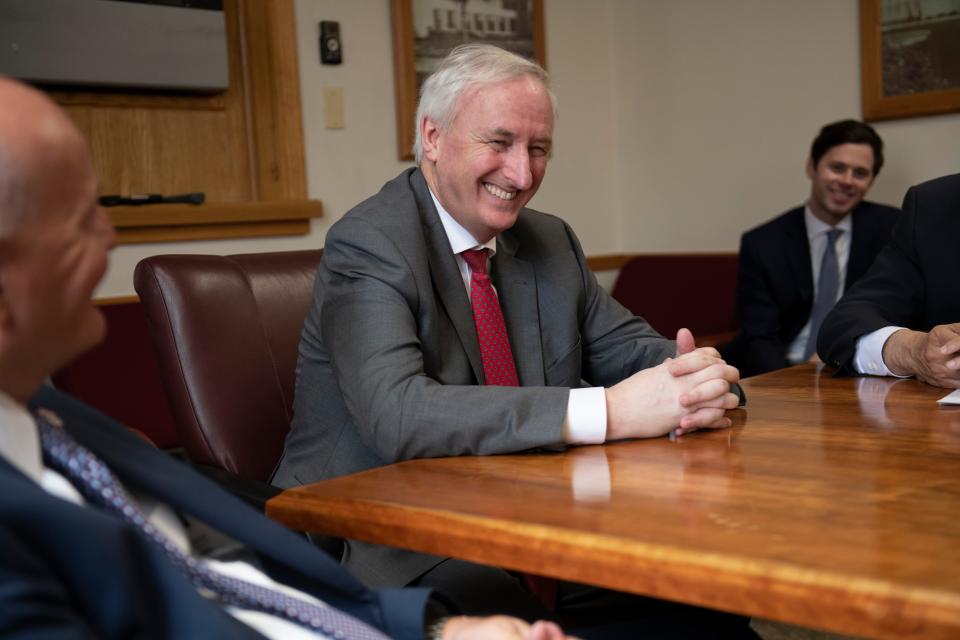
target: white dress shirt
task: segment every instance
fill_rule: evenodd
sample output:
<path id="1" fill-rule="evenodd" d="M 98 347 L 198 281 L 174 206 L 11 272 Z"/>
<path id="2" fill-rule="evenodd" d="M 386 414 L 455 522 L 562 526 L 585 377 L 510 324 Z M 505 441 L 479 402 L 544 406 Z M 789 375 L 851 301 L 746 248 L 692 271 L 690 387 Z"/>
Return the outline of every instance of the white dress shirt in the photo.
<path id="1" fill-rule="evenodd" d="M 69 480 L 57 472 L 44 466 L 37 425 L 25 407 L 0 390 L 0 455 L 51 495 L 82 506 L 86 502 Z M 235 618 L 269 638 L 299 640 L 315 640 L 328 637 L 286 620 L 266 613 L 227 606 L 226 610 Z M 130 492 L 133 499 L 153 524 L 175 543 L 183 553 L 192 553 L 189 537 L 183 524 L 172 509 L 146 496 Z M 205 563 L 220 573 L 261 585 L 322 606 L 325 604 L 309 595 L 276 582 L 255 567 L 245 562 L 224 562 L 208 559 Z"/>
<path id="2" fill-rule="evenodd" d="M 845 231 L 835 240 L 835 246 L 838 262 L 839 281 L 837 292 L 837 301 L 842 295 L 844 290 L 853 232 L 852 225 L 852 216 L 847 215 L 834 227 L 823 222 L 815 216 L 807 204 L 804 213 L 804 218 L 810 252 L 815 301 L 819 284 L 820 268 L 827 245 L 827 233 L 832 229 L 839 229 Z M 792 364 L 797 364 L 802 361 L 810 331 L 810 320 L 809 318 L 797 336 L 791 343 L 787 352 L 787 360 Z"/>
<path id="3" fill-rule="evenodd" d="M 605 391 L 603 387 L 571 389 L 568 400 L 568 405 L 563 427 L 563 439 L 566 444 L 599 444 L 605 442 L 607 425 Z M 465 250 L 488 248 L 490 258 L 496 253 L 496 239 L 493 238 L 485 244 L 480 243 L 448 213 L 432 191 L 430 192 L 459 267 L 466 291 L 469 298 L 471 270 L 460 254 Z"/>
<path id="4" fill-rule="evenodd" d="M 909 377 L 895 374 L 888 368 L 882 357 L 882 352 L 884 344 L 891 335 L 904 327 L 894 326 L 887 326 L 860 337 L 857 341 L 854 355 L 853 366 L 857 373 L 880 376 L 890 376 L 902 378 Z"/>

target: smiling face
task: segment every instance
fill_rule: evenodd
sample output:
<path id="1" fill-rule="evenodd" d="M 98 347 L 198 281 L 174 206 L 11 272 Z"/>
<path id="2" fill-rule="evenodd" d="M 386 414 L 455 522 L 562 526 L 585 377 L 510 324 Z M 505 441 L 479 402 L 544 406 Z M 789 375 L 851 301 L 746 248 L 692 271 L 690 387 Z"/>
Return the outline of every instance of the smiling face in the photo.
<path id="1" fill-rule="evenodd" d="M 812 159 L 807 160 L 807 174 L 812 183 L 809 205 L 815 216 L 827 224 L 835 225 L 860 204 L 870 187 L 874 177 L 874 156 L 872 148 L 868 144 L 846 143 L 831 147 L 814 166 Z"/>
<path id="2" fill-rule="evenodd" d="M 521 210 L 537 191 L 544 177 L 552 145 L 553 109 L 546 88 L 536 79 L 525 76 L 499 83 L 480 85 L 465 90 L 458 100 L 456 113 L 447 129 L 442 129 L 427 116 L 420 122 L 423 150 L 422 170 L 430 188 L 447 211 L 482 244 L 514 225 Z"/>
<path id="3" fill-rule="evenodd" d="M 114 230 L 98 201 L 99 186 L 88 147 L 78 131 L 61 110 L 34 91 L 8 84 L 0 87 L 0 97 L 10 98 L 10 105 L 20 112 L 0 123 L 0 132 L 6 132 L 7 158 L 16 161 L 15 179 L 8 182 L 8 190 L 17 197 L 7 199 L 15 204 L 0 213 L 0 229 L 6 229 L 0 238 L 4 255 L 0 256 L 0 389 L 22 399 L 52 373 L 99 342 L 105 334 L 105 320 L 92 301 L 92 293 L 106 270 L 108 252 L 115 240 Z"/>
<path id="4" fill-rule="evenodd" d="M 17 302 L 23 325 L 35 353 L 48 353 L 51 366 L 61 366 L 100 342 L 105 334 L 104 318 L 92 301 L 93 290 L 105 274 L 108 252 L 114 242 L 114 231 L 105 213 L 98 203 L 98 182 L 85 146 L 80 146 L 72 153 L 64 149 L 57 172 L 58 184 L 48 183 L 48 187 L 36 195 L 36 208 L 31 221 L 24 226 L 16 278 L 6 290 L 9 295 L 19 295 Z"/>

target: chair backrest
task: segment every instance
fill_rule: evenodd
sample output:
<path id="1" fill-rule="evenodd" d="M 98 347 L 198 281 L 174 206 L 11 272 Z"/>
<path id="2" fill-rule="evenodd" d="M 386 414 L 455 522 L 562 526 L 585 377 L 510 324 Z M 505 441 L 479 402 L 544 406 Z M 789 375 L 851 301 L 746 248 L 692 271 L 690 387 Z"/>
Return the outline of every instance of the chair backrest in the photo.
<path id="1" fill-rule="evenodd" d="M 143 259 L 136 267 L 133 284 L 140 297 L 157 354 L 161 377 L 184 452 L 194 462 L 215 466 L 249 479 L 267 481 L 279 457 L 291 419 L 298 344 L 304 318 L 312 297 L 312 287 L 323 250 L 227 255 L 161 255 Z"/>
<path id="2" fill-rule="evenodd" d="M 54 386 L 92 406 L 126 426 L 138 430 L 161 449 L 175 449 L 179 447 L 179 439 L 162 385 L 154 348 L 149 337 L 146 318 L 139 301 L 133 300 L 113 301 L 99 306 L 107 325 L 106 338 L 100 343 L 52 375 Z"/>
<path id="3" fill-rule="evenodd" d="M 614 285 L 612 296 L 632 312 L 643 317 L 658 331 L 669 338 L 673 338 L 680 327 L 689 327 L 697 338 L 721 334 L 731 334 L 736 330 L 735 299 L 738 257 L 735 253 L 713 254 L 692 254 L 653 254 L 634 257 L 623 266 Z"/>

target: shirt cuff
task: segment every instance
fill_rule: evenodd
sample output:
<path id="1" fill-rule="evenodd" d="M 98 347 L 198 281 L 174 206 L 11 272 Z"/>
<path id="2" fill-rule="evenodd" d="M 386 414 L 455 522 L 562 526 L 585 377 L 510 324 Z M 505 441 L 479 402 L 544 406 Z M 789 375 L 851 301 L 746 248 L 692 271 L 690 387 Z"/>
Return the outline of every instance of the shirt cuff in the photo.
<path id="1" fill-rule="evenodd" d="M 910 377 L 897 375 L 891 372 L 883 361 L 882 354 L 884 344 L 891 335 L 904 327 L 894 326 L 888 326 L 864 335 L 857 340 L 853 364 L 856 371 L 862 374 L 881 376 L 891 376 L 901 378 Z"/>
<path id="2" fill-rule="evenodd" d="M 606 425 L 607 419 L 606 412 L 605 389 L 601 387 L 571 389 L 569 396 L 567 412 L 563 425 L 563 439 L 565 443 L 571 445 L 602 444 L 606 438 Z"/>

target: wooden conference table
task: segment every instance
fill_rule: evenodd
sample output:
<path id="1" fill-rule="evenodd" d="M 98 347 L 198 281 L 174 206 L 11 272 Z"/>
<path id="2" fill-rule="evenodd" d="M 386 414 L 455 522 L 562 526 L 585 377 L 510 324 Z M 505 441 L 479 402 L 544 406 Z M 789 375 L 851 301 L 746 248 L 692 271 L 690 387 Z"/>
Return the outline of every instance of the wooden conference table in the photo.
<path id="1" fill-rule="evenodd" d="M 939 407 L 935 401 L 947 392 L 909 380 L 832 377 L 811 364 L 745 380 L 748 407 L 734 412 L 731 430 L 695 433 L 673 442 L 666 438 L 575 448 L 563 453 L 433 459 L 404 462 L 283 492 L 268 503 L 268 515 L 292 527 L 381 543 L 848 634 L 880 638 L 960 638 L 960 407 Z"/>

